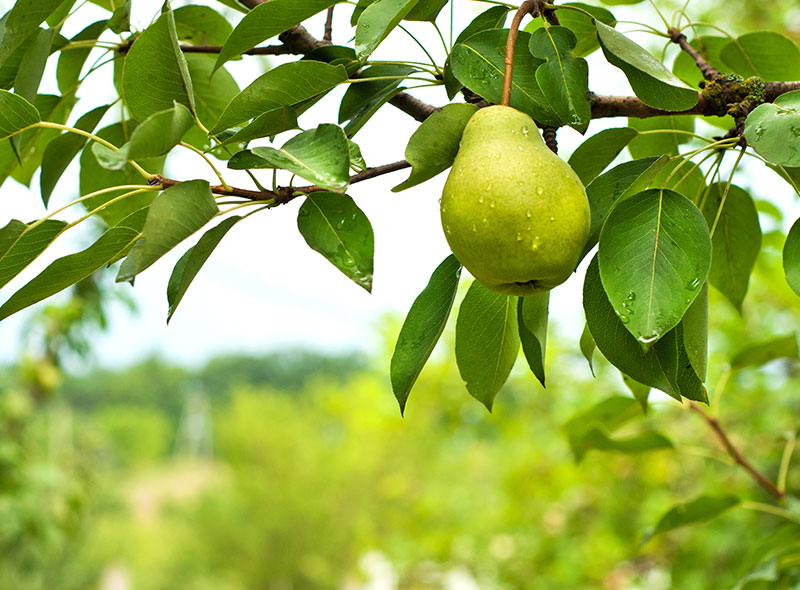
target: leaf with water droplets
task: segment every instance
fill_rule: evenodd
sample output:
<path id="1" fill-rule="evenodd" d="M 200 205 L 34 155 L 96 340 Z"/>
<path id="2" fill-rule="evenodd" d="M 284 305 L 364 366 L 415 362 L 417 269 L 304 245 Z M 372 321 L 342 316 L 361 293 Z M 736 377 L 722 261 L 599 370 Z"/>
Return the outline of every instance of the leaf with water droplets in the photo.
<path id="1" fill-rule="evenodd" d="M 308 195 L 298 213 L 298 229 L 310 247 L 321 254 L 352 280 L 369 292 L 372 288 L 373 272 L 374 239 L 372 226 L 366 216 L 349 196 L 330 192 L 316 192 Z"/>
<path id="2" fill-rule="evenodd" d="M 748 144 L 767 160 L 775 164 L 792 167 L 800 166 L 800 90 L 795 90 L 781 95 L 775 99 L 773 103 L 763 103 L 751 111 L 745 122 L 744 136 Z"/>
<path id="3" fill-rule="evenodd" d="M 620 202 L 609 215 L 600 234 L 598 260 L 603 286 L 614 309 L 627 329 L 646 349 L 677 325 L 696 296 L 706 278 L 711 260 L 711 241 L 705 220 L 695 205 L 681 194 L 665 189 L 649 189 Z"/>

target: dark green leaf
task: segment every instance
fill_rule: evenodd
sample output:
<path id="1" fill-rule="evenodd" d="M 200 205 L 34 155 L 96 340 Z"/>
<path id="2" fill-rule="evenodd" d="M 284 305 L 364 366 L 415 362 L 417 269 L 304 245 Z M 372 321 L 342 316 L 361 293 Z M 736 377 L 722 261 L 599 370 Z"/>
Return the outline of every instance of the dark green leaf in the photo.
<path id="1" fill-rule="evenodd" d="M 454 46 L 450 59 L 452 72 L 462 85 L 483 97 L 489 102 L 499 104 L 501 100 L 505 59 L 505 48 L 508 32 L 504 29 L 490 29 L 478 33 Z M 560 120 L 548 103 L 536 80 L 536 70 L 543 62 L 530 54 L 529 49 L 530 35 L 524 32 L 520 32 L 515 46 L 514 65 L 510 106 L 528 114 L 541 124 L 560 125 Z"/>
<path id="2" fill-rule="evenodd" d="M 262 75 L 230 101 L 211 132 L 216 133 L 254 118 L 269 116 L 272 111 L 281 109 L 286 106 L 292 106 L 325 93 L 341 83 L 347 80 L 347 72 L 342 65 L 335 66 L 320 62 L 308 61 L 298 61 L 280 65 Z"/>
<path id="3" fill-rule="evenodd" d="M 699 294 L 687 310 L 681 323 L 683 331 L 683 344 L 689 361 L 697 376 L 701 381 L 705 381 L 707 370 L 708 338 L 708 283 L 704 283 Z"/>
<path id="4" fill-rule="evenodd" d="M 173 11 L 178 39 L 195 45 L 223 45 L 232 33 L 232 27 L 227 19 L 214 10 L 207 6 L 193 5 L 178 7 Z"/>
<path id="5" fill-rule="evenodd" d="M 746 346 L 736 353 L 731 359 L 730 364 L 732 369 L 737 370 L 752 366 L 760 366 L 777 359 L 785 358 L 795 360 L 800 358 L 800 354 L 798 350 L 797 337 L 795 333 L 791 333 L 783 336 L 776 337 L 770 340 Z"/>
<path id="6" fill-rule="evenodd" d="M 548 308 L 550 291 L 518 298 L 518 304 L 517 308 L 519 335 L 525 357 L 531 370 L 541 384 L 545 387 L 545 357 L 548 317 Z"/>
<path id="7" fill-rule="evenodd" d="M 123 262 L 117 276 L 117 282 L 129 281 L 203 226 L 217 214 L 219 210 L 207 182 L 203 180 L 192 180 L 179 183 L 161 192 L 153 200 L 141 233 L 142 238 Z"/>
<path id="8" fill-rule="evenodd" d="M 393 391 L 403 414 L 409 394 L 421 371 L 439 339 L 443 331 L 452 308 L 462 268 L 455 256 L 449 255 L 434 271 L 427 286 L 414 301 L 403 324 L 392 356 L 390 373 Z"/>
<path id="9" fill-rule="evenodd" d="M 405 20 L 414 21 L 425 21 L 433 23 L 444 6 L 447 4 L 448 0 L 418 0 L 418 1 L 412 10 L 406 15 Z"/>
<path id="10" fill-rule="evenodd" d="M 5 90 L 0 90 L 0 140 L 4 139 L 19 132 L 20 130 L 40 122 L 40 114 L 36 107 L 23 98 Z"/>
<path id="11" fill-rule="evenodd" d="M 755 108 L 747 117 L 745 124 L 744 136 L 750 146 L 765 158 L 774 164 L 793 167 L 800 166 L 800 90 L 795 90 L 778 96 L 773 103 L 764 103 Z"/>
<path id="12" fill-rule="evenodd" d="M 171 11 L 166 11 L 138 37 L 125 58 L 122 79 L 124 98 L 132 117 L 140 121 L 157 112 L 172 108 L 174 102 L 184 105 L 194 114 L 194 93 L 186 61 L 179 47 L 176 34 L 174 17 Z"/>
<path id="13" fill-rule="evenodd" d="M 63 230 L 67 224 L 62 221 L 50 219 L 36 225 L 23 223 L 17 220 L 12 220 L 0 230 L 0 287 L 5 285 L 16 276 L 43 252 Z"/>
<path id="14" fill-rule="evenodd" d="M 731 495 L 715 496 L 703 495 L 691 501 L 675 505 L 661 517 L 653 530 L 645 537 L 644 542 L 655 535 L 667 532 L 680 527 L 710 520 L 740 503 L 739 497 Z"/>
<path id="15" fill-rule="evenodd" d="M 653 347 L 662 370 L 673 390 L 677 392 L 682 396 L 695 401 L 708 403 L 707 393 L 700 378 L 692 365 L 686 350 L 683 322 L 664 335 Z"/>
<path id="16" fill-rule="evenodd" d="M 558 17 L 561 25 L 571 30 L 576 35 L 577 43 L 574 49 L 574 54 L 579 57 L 584 57 L 599 48 L 599 43 L 597 39 L 597 31 L 593 19 L 585 14 L 575 10 L 566 9 L 558 11 Z M 589 5 L 579 2 L 559 3 L 559 7 L 571 6 L 579 8 L 589 13 L 597 20 L 612 27 L 616 24 L 616 20 L 611 12 L 603 8 Z M 544 27 L 544 18 L 535 18 L 526 26 L 524 30 L 531 33 L 535 30 Z"/>
<path id="17" fill-rule="evenodd" d="M 373 51 L 399 23 L 403 19 L 410 13 L 419 0 L 377 0 L 366 8 L 358 18 L 355 36 L 355 48 L 358 59 L 363 62 Z"/>
<path id="18" fill-rule="evenodd" d="M 593 376 L 595 375 L 593 364 L 593 355 L 596 348 L 596 345 L 587 325 L 585 324 L 580 338 L 579 345 L 581 352 L 588 364 Z"/>
<path id="19" fill-rule="evenodd" d="M 77 283 L 89 276 L 107 263 L 121 250 L 127 247 L 139 237 L 138 233 L 128 228 L 110 228 L 95 243 L 83 251 L 57 259 L 47 267 L 37 276 L 12 295 L 0 308 L 0 320 L 5 318 L 64 289 Z"/>
<path id="20" fill-rule="evenodd" d="M 294 0 L 271 0 L 260 4 L 246 14 L 227 39 L 218 57 L 215 68 L 219 68 L 226 62 L 247 50 L 251 49 L 261 42 L 271 38 L 314 15 L 336 4 L 340 0 L 305 0 L 301 2 Z"/>
<path id="21" fill-rule="evenodd" d="M 450 167 L 458 151 L 462 132 L 468 121 L 477 109 L 473 104 L 448 104 L 442 110 L 435 112 L 420 125 L 411 137 L 405 151 L 405 158 L 412 166 L 412 170 L 407 180 L 393 188 L 393 192 L 401 191 L 424 182 Z"/>
<path id="22" fill-rule="evenodd" d="M 698 92 L 688 87 L 664 67 L 662 63 L 641 47 L 616 30 L 596 20 L 598 36 L 604 54 L 609 63 L 621 69 L 625 74 L 636 96 L 649 106 L 670 111 L 678 111 L 693 107 L 698 102 Z"/>
<path id="23" fill-rule="evenodd" d="M 584 59 L 575 57 L 573 50 L 577 43 L 576 35 L 566 27 L 555 26 L 537 29 L 530 37 L 529 48 L 534 57 L 546 60 L 536 71 L 536 80 L 545 97 L 562 122 L 572 127 L 581 133 L 585 132 L 591 118 L 591 111 L 588 99 L 588 65 Z"/>
<path id="24" fill-rule="evenodd" d="M 362 79 L 399 76 L 399 79 L 378 80 L 367 82 L 352 83 L 341 100 L 338 118 L 339 124 L 349 121 L 345 128 L 348 137 L 352 137 L 371 117 L 384 104 L 396 94 L 402 90 L 398 87 L 404 82 L 404 77 L 412 73 L 414 69 L 410 67 L 397 65 L 378 65 L 364 69 L 357 78 Z"/>
<path id="25" fill-rule="evenodd" d="M 722 200 L 725 193 L 726 183 L 717 183 L 709 187 L 703 213 L 710 228 L 716 224 L 712 238 L 713 253 L 709 276 L 710 283 L 722 293 L 740 311 L 748 286 L 750 275 L 761 247 L 762 234 L 755 205 L 749 193 L 735 185 L 730 185 L 724 204 Z"/>
<path id="26" fill-rule="evenodd" d="M 83 66 L 91 51 L 90 47 L 81 47 L 63 51 L 59 57 L 57 66 L 56 75 L 59 90 L 63 93 L 72 89 L 78 83 Z M 89 25 L 71 39 L 70 42 L 77 42 L 91 40 L 97 40 L 100 35 L 105 29 L 109 22 L 102 20 Z"/>
<path id="27" fill-rule="evenodd" d="M 643 413 L 647 414 L 649 396 L 651 389 L 650 387 L 639 382 L 625 374 L 621 374 L 624 383 L 631 392 L 634 398 L 641 406 Z"/>
<path id="28" fill-rule="evenodd" d="M 167 288 L 167 295 L 169 307 L 167 321 L 169 322 L 190 285 L 215 248 L 233 225 L 241 219 L 238 215 L 226 219 L 213 228 L 205 232 L 196 245 L 189 249 L 177 262 L 170 277 Z"/>
<path id="29" fill-rule="evenodd" d="M 783 265 L 787 282 L 794 292 L 800 295 L 800 220 L 797 220 L 792 226 L 787 236 L 783 251 Z"/>
<path id="30" fill-rule="evenodd" d="M 757 76 L 766 81 L 792 81 L 800 78 L 800 51 L 795 43 L 787 37 L 775 32 L 755 32 L 741 36 L 725 45 L 721 50 L 720 57 L 732 71 L 744 77 Z"/>
<path id="31" fill-rule="evenodd" d="M 63 0 L 35 0 L 37 1 L 19 2 L 14 3 L 10 11 L 0 19 L 0 66 L 3 66 L 12 54 L 26 42 L 29 38 L 50 15 L 62 4 Z"/>
<path id="32" fill-rule="evenodd" d="M 55 35 L 55 31 L 51 29 L 40 29 L 30 44 L 26 44 L 26 50 L 21 60 L 14 83 L 14 90 L 16 94 L 30 101 L 35 101 L 45 68 L 46 62 L 50 54 Z"/>
<path id="33" fill-rule="evenodd" d="M 645 132 L 655 130 L 676 130 L 676 133 L 666 133 L 640 134 L 629 142 L 628 149 L 633 158 L 640 158 L 664 155 L 677 155 L 679 145 L 686 143 L 693 138 L 687 134 L 694 131 L 694 118 L 683 116 L 663 116 L 643 119 L 628 118 L 628 123 L 630 127 L 640 132 Z"/>
<path id="34" fill-rule="evenodd" d="M 711 261 L 711 244 L 706 223 L 701 213 L 688 199 L 673 191 L 658 189 L 649 189 L 622 201 L 609 214 L 600 235 L 598 260 L 603 286 L 613 307 L 626 328 L 646 347 L 652 344 L 677 325 L 705 281 Z"/>
<path id="35" fill-rule="evenodd" d="M 349 196 L 334 193 L 316 192 L 308 195 L 298 213 L 298 229 L 310 247 L 321 254 L 358 285 L 371 293 L 373 276 L 374 239 L 371 223 Z"/>
<path id="36" fill-rule="evenodd" d="M 456 330 L 456 359 L 460 374 L 470 394 L 491 410 L 495 396 L 507 379 L 518 355 L 520 344 L 517 317 L 517 298 L 503 295 L 487 289 L 477 281 L 473 281 L 459 309 Z"/>
<path id="37" fill-rule="evenodd" d="M 588 138 L 573 152 L 568 161 L 585 186 L 590 184 L 617 156 L 637 134 L 636 130 L 629 127 L 607 129 L 595 134 Z"/>

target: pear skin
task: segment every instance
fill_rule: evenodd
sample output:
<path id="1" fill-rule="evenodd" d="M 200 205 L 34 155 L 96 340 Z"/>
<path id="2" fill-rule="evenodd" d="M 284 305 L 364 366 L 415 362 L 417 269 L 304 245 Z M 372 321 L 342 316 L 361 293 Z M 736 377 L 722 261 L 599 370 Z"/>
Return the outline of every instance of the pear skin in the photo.
<path id="1" fill-rule="evenodd" d="M 445 235 L 452 251 L 467 270 L 487 288 L 502 294 L 523 296 L 549 290 L 565 281 L 576 267 L 589 233 L 590 210 L 584 187 L 572 168 L 546 146 L 532 118 L 516 109 L 498 105 L 481 109 L 472 116 L 465 127 L 458 152 L 444 187 L 441 202 L 441 217 Z"/>

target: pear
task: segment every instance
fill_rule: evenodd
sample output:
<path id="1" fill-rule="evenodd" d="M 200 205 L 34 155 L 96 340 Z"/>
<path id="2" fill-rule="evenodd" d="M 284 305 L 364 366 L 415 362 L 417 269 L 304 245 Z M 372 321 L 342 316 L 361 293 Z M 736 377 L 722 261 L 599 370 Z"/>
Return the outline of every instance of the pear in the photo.
<path id="1" fill-rule="evenodd" d="M 444 187 L 441 202 L 441 217 L 445 236 L 453 253 L 478 281 L 491 290 L 508 295 L 528 295 L 548 290 L 564 282 L 575 269 L 589 234 L 590 218 L 589 203 L 582 183 L 572 169 L 546 146 L 532 118 L 512 108 L 498 105 L 481 109 L 472 116 L 465 127 L 458 152 Z"/>

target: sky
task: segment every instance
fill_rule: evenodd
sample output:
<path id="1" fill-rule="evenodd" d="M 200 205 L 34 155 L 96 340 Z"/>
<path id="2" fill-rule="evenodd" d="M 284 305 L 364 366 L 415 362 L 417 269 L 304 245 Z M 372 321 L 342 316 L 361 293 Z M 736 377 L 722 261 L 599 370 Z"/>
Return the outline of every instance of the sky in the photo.
<path id="1" fill-rule="evenodd" d="M 300 346 L 326 351 L 380 350 L 383 345 L 382 320 L 388 315 L 403 317 L 435 268 L 449 253 L 439 220 L 438 203 L 446 173 L 409 190 L 393 194 L 390 189 L 407 178 L 407 169 L 351 186 L 348 192 L 369 218 L 375 233 L 375 275 L 372 295 L 357 286 L 319 254 L 311 250 L 297 231 L 296 218 L 301 199 L 254 216 L 237 225 L 222 241 L 194 281 L 167 327 L 166 285 L 176 260 L 201 236 L 200 232 L 136 278 L 135 287 L 117 285 L 136 300 L 138 311 L 132 314 L 124 305 L 113 306 L 109 331 L 96 337 L 95 360 L 104 366 L 121 366 L 154 353 L 186 365 L 198 365 L 214 355 L 233 352 L 255 353 Z M 403 159 L 406 143 L 419 123 L 388 104 L 354 136 L 370 167 Z M 551 297 L 551 320 L 577 341 L 583 325 L 580 289 L 583 267 Z M 10 179 L 0 189 L 2 226 L 11 218 L 32 219 L 44 214 L 36 174 L 29 190 Z M 590 56 L 590 89 L 603 94 L 631 94 L 623 73 L 605 63 L 599 51 Z M 217 183 L 213 173 L 197 156 L 178 148 L 168 161 L 165 175 L 178 179 L 203 178 Z M 75 250 L 81 237 L 66 235 L 0 293 L 4 299 L 38 273 L 53 259 Z M 374 52 L 372 59 L 404 59 L 424 61 L 426 57 L 406 34 L 397 30 Z M 0 323 L 0 363 L 13 362 L 19 355 L 20 334 L 28 313 L 22 312 Z M 79 104 L 71 119 L 115 96 L 110 81 L 110 67 L 85 82 L 79 96 L 92 97 L 88 105 Z M 304 130 L 323 122 L 334 122 L 343 88 L 333 92 L 299 119 Z M 282 60 L 248 57 L 228 65 L 242 88 L 266 70 L 266 63 L 277 65 Z M 430 23 L 408 23 L 408 27 L 432 53 L 439 64 L 444 62 L 444 50 Z M 73 164 L 57 187 L 51 204 L 63 204 L 77 197 L 77 167 Z M 161 1 L 135 0 L 132 22 L 141 30 L 159 13 Z M 334 42 L 348 44 L 353 34 L 347 5 L 335 9 Z M 108 14 L 88 3 L 64 33 L 67 37 Z M 486 4 L 458 1 L 454 29 L 456 35 Z M 567 129 L 559 131 L 560 154 L 566 158 L 582 140 L 577 132 Z M 448 103 L 443 88 L 412 90 L 412 94 L 439 107 Z M 624 119 L 592 121 L 587 136 L 607 127 L 626 125 Z M 54 91 L 54 59 L 50 60 L 40 92 Z M 229 184 L 251 187 L 244 173 L 223 171 Z M 792 199 L 785 184 L 762 178 L 781 199 Z M 305 23 L 312 34 L 322 36 L 324 14 Z M 438 21 L 446 37 L 450 26 L 447 7 Z M 281 145 L 294 133 L 280 134 L 274 143 Z M 214 1 L 208 3 L 221 12 L 235 14 Z M 13 3 L 0 0 L 3 13 Z M 107 117 L 101 127 L 114 121 Z M 173 2 L 173 9 L 185 3 Z"/>

